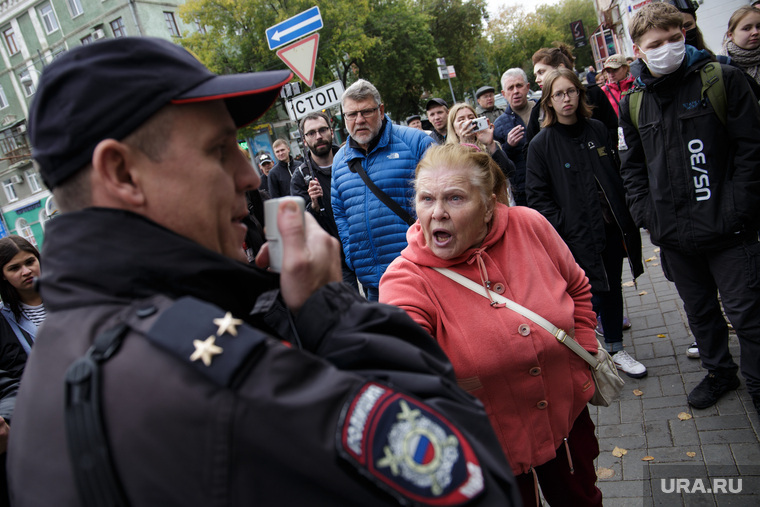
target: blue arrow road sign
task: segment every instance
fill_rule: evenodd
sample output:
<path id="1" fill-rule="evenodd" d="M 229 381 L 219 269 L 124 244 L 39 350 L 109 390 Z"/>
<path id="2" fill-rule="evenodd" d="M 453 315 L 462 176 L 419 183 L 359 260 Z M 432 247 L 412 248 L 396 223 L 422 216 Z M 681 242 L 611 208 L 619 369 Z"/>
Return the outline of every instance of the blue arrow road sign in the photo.
<path id="1" fill-rule="evenodd" d="M 323 23 L 318 6 L 316 6 L 267 29 L 266 33 L 269 49 L 273 50 L 279 47 L 322 28 Z"/>

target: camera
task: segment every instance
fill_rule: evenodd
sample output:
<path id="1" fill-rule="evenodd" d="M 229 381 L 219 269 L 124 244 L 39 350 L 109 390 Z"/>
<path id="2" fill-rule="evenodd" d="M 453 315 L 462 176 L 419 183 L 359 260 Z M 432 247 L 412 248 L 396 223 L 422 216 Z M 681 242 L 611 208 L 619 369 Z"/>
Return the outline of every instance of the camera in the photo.
<path id="1" fill-rule="evenodd" d="M 472 119 L 472 124 L 474 128 L 472 132 L 477 132 L 483 130 L 485 130 L 489 128 L 489 124 L 488 119 L 484 117 L 480 117 L 473 120 Z"/>

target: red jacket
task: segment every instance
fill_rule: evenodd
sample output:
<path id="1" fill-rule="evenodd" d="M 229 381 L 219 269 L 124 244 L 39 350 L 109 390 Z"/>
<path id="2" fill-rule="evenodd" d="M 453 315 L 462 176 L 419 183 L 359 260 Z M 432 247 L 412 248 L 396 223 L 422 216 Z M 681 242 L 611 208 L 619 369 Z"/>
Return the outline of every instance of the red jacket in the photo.
<path id="1" fill-rule="evenodd" d="M 590 303 L 590 288 L 587 278 L 554 228 L 537 211 L 524 207 L 509 208 L 499 204 L 485 240 L 479 249 L 469 249 L 460 256 L 447 261 L 436 257 L 426 245 L 419 221 L 410 228 L 407 235 L 409 245 L 389 267 L 380 283 L 380 301 L 401 307 L 436 339 L 452 361 L 459 385 L 482 401 L 514 473 L 521 474 L 552 459 L 578 416 L 594 393 L 594 386 L 587 364 L 552 335 L 524 317 L 505 308 L 492 308 L 488 300 L 438 273 L 429 267 L 447 267 L 480 283 L 477 256 L 481 257 L 492 289 L 545 317 L 555 325 L 567 331 L 574 329 L 576 340 L 592 353 L 596 353 L 597 345 L 594 330 L 596 319 Z"/>
<path id="2" fill-rule="evenodd" d="M 617 83 L 609 82 L 601 87 L 609 100 L 619 118 L 619 104 L 622 98 L 623 93 L 632 88 L 635 78 L 631 75 L 627 75 L 629 76 Z"/>

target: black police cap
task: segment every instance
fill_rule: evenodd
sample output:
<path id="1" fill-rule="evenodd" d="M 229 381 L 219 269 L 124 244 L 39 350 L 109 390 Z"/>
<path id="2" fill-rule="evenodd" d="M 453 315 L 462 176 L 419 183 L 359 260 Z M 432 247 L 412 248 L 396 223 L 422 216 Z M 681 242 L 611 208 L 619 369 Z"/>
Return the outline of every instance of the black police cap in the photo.
<path id="1" fill-rule="evenodd" d="M 39 165 L 43 180 L 51 189 L 90 163 L 95 146 L 105 138 L 121 140 L 134 131 L 160 109 L 169 104 L 182 104 L 224 99 L 235 124 L 239 127 L 249 124 L 262 115 L 277 100 L 281 87 L 293 77 L 289 71 L 274 71 L 221 76 L 213 73 L 186 50 L 166 40 L 140 37 L 126 37 L 112 39 L 78 47 L 59 56 L 44 69 L 30 110 L 29 129 L 33 156 Z"/>

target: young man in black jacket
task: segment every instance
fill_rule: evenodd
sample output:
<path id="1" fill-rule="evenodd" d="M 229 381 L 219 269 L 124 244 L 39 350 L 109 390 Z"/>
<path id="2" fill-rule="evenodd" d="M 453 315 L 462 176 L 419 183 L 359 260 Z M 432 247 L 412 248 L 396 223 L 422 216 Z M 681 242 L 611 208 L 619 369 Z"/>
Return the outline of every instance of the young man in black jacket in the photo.
<path id="1" fill-rule="evenodd" d="M 714 62 L 710 55 L 685 44 L 681 13 L 674 7 L 664 3 L 652 3 L 639 10 L 629 26 L 635 54 L 645 64 L 633 92 L 622 99 L 620 123 L 623 130 L 620 151 L 628 204 L 636 224 L 649 230 L 652 242 L 661 247 L 662 266 L 667 277 L 674 282 L 684 303 L 690 326 L 698 345 L 701 361 L 709 373 L 687 397 L 691 406 L 702 409 L 714 405 L 721 396 L 740 385 L 735 364 L 728 349 L 728 331 L 718 298 L 720 292 L 723 307 L 736 332 L 741 348 L 741 369 L 756 408 L 760 414 L 760 244 L 757 237 L 760 224 L 760 144 L 756 141 L 760 126 L 760 109 L 741 70 Z M 703 71 L 714 77 L 717 70 L 722 74 L 724 96 L 714 104 L 703 90 Z M 637 118 L 630 105 L 640 99 Z"/>

